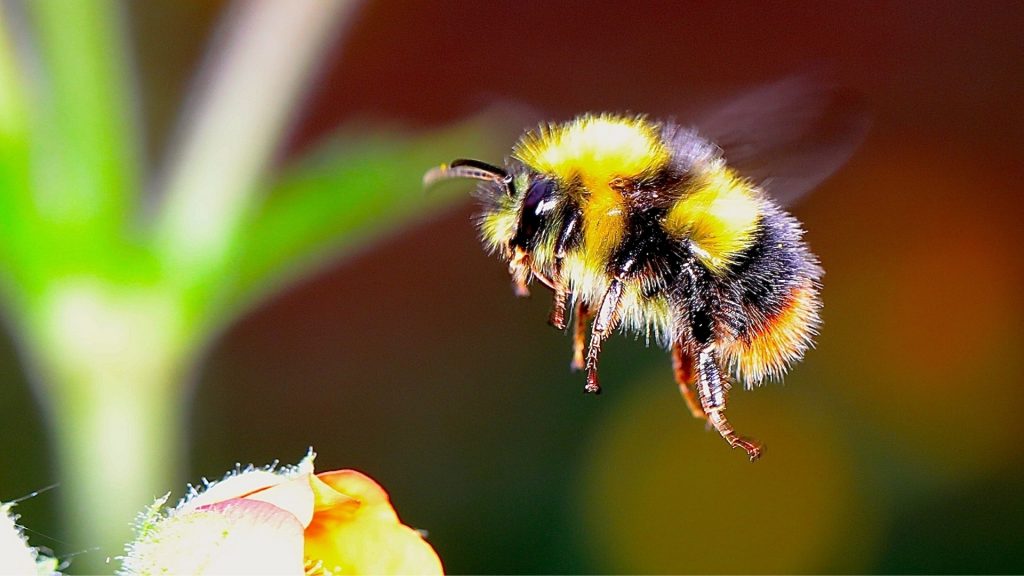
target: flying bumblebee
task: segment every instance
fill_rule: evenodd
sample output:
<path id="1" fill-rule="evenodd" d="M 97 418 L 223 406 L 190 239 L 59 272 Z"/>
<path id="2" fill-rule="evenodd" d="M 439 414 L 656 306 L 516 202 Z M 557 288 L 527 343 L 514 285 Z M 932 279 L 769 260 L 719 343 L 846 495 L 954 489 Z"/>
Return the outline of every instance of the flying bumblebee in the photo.
<path id="1" fill-rule="evenodd" d="M 477 220 L 484 245 L 507 261 L 517 295 L 527 295 L 529 282 L 536 280 L 554 292 L 549 324 L 561 330 L 573 324 L 573 368 L 586 370 L 585 392 L 599 394 L 598 363 L 603 341 L 616 329 L 641 333 L 671 350 L 675 379 L 691 413 L 711 424 L 732 447 L 742 448 L 753 461 L 762 454 L 761 444 L 738 434 L 725 416 L 730 381 L 750 387 L 782 374 L 810 348 L 819 326 L 821 266 L 802 238 L 801 224 L 778 203 L 810 189 L 840 165 L 859 142 L 865 127 L 860 115 L 844 112 L 834 90 L 801 80 L 787 80 L 741 97 L 710 116 L 697 129 L 635 115 L 585 114 L 565 123 L 547 124 L 523 134 L 503 167 L 463 158 L 430 170 L 423 178 L 426 185 L 453 177 L 481 180 L 476 193 L 484 207 Z"/>

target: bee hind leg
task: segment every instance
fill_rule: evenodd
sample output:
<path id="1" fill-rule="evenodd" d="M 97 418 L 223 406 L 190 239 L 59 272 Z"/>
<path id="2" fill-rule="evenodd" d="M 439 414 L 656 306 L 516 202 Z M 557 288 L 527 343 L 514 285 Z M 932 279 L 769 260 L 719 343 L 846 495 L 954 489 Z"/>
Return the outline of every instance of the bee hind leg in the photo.
<path id="1" fill-rule="evenodd" d="M 584 390 L 587 393 L 599 394 L 601 390 L 597 374 L 597 366 L 603 340 L 607 337 L 616 326 L 618 321 L 618 311 L 623 289 L 622 281 L 616 278 L 611 283 L 603 296 L 591 329 L 591 339 L 586 358 L 586 368 L 587 372 L 586 383 Z"/>
<path id="2" fill-rule="evenodd" d="M 696 381 L 695 358 L 684 347 L 681 342 L 675 342 L 672 349 L 672 359 L 674 375 L 684 400 L 693 417 L 707 421 L 707 415 L 702 406 L 695 388 Z"/>
<path id="3" fill-rule="evenodd" d="M 699 352 L 697 360 L 698 388 L 701 405 L 708 421 L 733 448 L 742 448 L 747 454 L 751 461 L 755 461 L 761 456 L 762 446 L 756 442 L 738 435 L 725 416 L 726 404 L 726 387 L 722 377 L 717 356 L 712 348 L 706 348 Z"/>

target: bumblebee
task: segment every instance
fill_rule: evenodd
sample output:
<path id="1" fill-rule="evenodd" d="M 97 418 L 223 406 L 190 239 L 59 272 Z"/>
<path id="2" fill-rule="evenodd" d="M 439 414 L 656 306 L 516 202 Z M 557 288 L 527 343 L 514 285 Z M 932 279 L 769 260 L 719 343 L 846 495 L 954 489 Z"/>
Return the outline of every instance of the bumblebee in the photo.
<path id="1" fill-rule="evenodd" d="M 572 368 L 586 370 L 585 392 L 599 394 L 598 364 L 603 342 L 616 329 L 641 334 L 671 350 L 675 379 L 691 414 L 708 422 L 733 447 L 742 448 L 752 461 L 762 454 L 761 444 L 738 434 L 726 417 L 727 395 L 732 381 L 752 388 L 768 378 L 778 378 L 811 347 L 820 325 L 820 282 L 823 270 L 803 239 L 802 225 L 765 192 L 772 182 L 739 173 L 720 146 L 698 129 L 636 115 L 584 114 L 568 122 L 542 125 L 519 138 L 503 168 L 476 160 L 460 159 L 433 169 L 424 176 L 425 185 L 452 178 L 480 179 L 476 194 L 484 206 L 477 220 L 484 246 L 507 262 L 516 294 L 526 296 L 534 279 L 554 292 L 549 323 L 562 331 L 572 324 L 573 340 Z M 727 141 L 761 105 L 791 97 L 791 86 L 785 85 L 740 100 L 712 123 Z M 772 121 L 789 131 L 768 148 L 784 149 L 798 139 L 789 120 L 808 111 L 796 104 Z M 796 180 L 805 188 L 816 183 L 846 157 L 829 152 L 825 161 L 816 158 L 818 175 Z"/>

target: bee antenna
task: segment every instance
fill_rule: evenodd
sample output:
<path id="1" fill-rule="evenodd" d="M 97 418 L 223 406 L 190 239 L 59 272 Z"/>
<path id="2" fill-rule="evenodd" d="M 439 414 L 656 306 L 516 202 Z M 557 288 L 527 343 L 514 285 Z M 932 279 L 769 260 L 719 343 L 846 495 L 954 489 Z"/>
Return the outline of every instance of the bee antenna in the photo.
<path id="1" fill-rule="evenodd" d="M 446 165 L 442 165 L 432 169 L 423 176 L 423 186 L 430 186 L 440 181 L 457 178 L 469 178 L 478 180 L 491 181 L 502 185 L 511 193 L 511 178 L 505 170 L 481 161 L 469 159 L 457 159 Z"/>

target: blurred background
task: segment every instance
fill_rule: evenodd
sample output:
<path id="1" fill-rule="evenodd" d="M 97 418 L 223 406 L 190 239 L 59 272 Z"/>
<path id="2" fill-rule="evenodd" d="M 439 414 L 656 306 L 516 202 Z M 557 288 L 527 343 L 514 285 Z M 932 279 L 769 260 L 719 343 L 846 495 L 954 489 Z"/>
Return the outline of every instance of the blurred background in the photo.
<path id="1" fill-rule="evenodd" d="M 686 111 L 779 78 L 826 65 L 840 82 L 862 94 L 872 110 L 873 130 L 849 163 L 793 209 L 825 267 L 824 326 L 816 349 L 779 384 L 731 394 L 730 416 L 737 429 L 766 443 L 766 456 L 754 465 L 689 416 L 674 384 L 668 354 L 627 336 L 609 340 L 602 361 L 603 396 L 583 396 L 583 376 L 569 372 L 570 338 L 547 327 L 548 295 L 514 299 L 504 266 L 481 251 L 471 219 L 474 209 L 470 198 L 368 245 L 281 292 L 219 334 L 193 379 L 184 477 L 195 483 L 243 463 L 295 462 L 313 445 L 319 470 L 356 467 L 386 487 L 405 523 L 424 529 L 451 573 L 569 573 L 1024 572 L 1024 307 L 1022 243 L 1024 100 L 1024 5 L 1011 2 L 796 2 L 767 6 L 743 2 L 465 3 L 410 1 L 365 3 L 330 50 L 280 160 L 298 157 L 339 126 L 399 126 L 410 132 L 444 127 L 496 103 L 525 106 L 554 121 L 585 111 L 632 111 L 684 119 Z M 147 159 L 163 155 L 224 3 L 147 2 L 125 4 Z M 0 498 L 11 499 L 57 481 L 46 422 L 17 353 L 17 335 L 6 333 L 0 346 Z M 50 491 L 17 507 L 35 543 L 69 555 L 92 545 L 65 538 L 56 496 Z M 491 149 L 510 149 L 516 133 L 505 131 Z M 469 142 L 459 155 L 481 156 Z"/>

